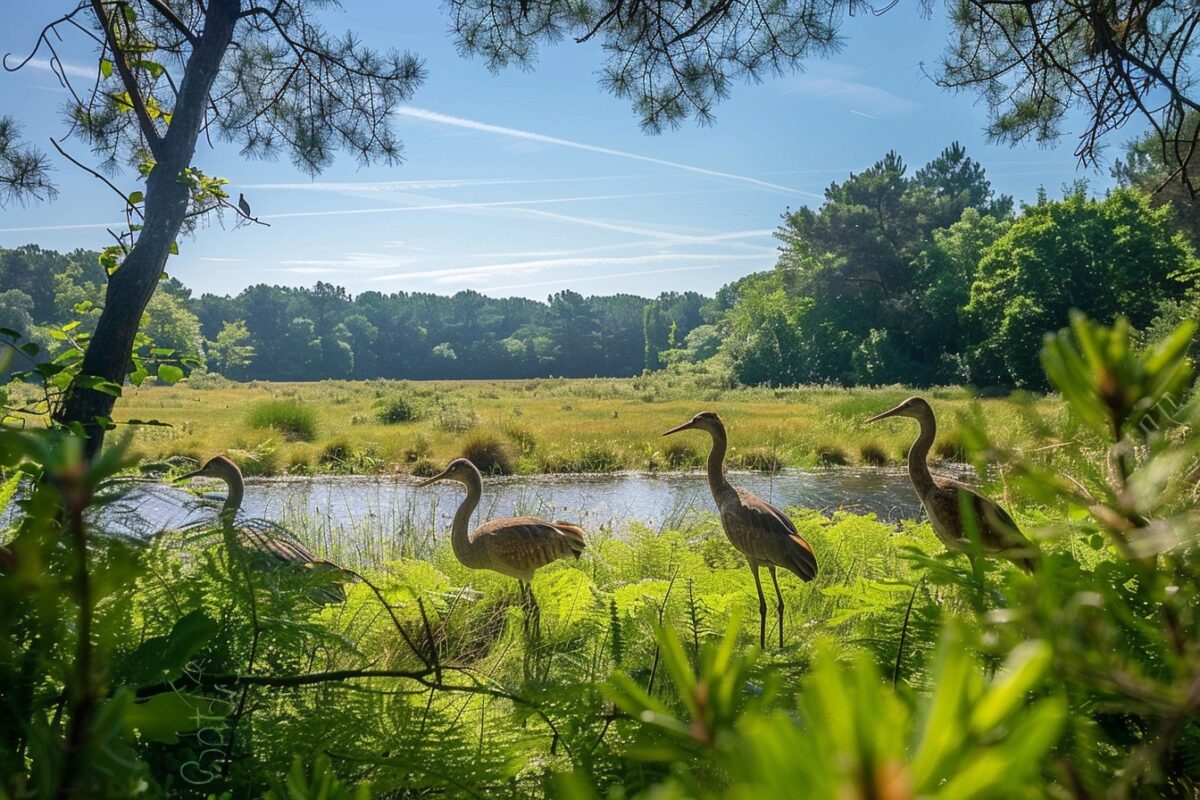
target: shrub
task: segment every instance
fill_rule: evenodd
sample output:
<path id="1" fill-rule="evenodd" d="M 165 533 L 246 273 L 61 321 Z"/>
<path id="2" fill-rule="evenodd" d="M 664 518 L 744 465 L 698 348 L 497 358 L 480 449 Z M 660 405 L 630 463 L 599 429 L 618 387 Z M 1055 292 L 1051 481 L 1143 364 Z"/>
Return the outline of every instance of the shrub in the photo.
<path id="1" fill-rule="evenodd" d="M 414 463 L 427 458 L 431 455 L 432 447 L 428 438 L 424 434 L 419 434 L 415 438 L 410 446 L 404 449 L 405 462 Z"/>
<path id="2" fill-rule="evenodd" d="M 440 468 L 428 459 L 423 458 L 413 463 L 410 469 L 410 473 L 415 477 L 426 478 L 434 476 L 440 472 Z"/>
<path id="3" fill-rule="evenodd" d="M 885 449 L 876 442 L 866 442 L 860 448 L 860 463 L 867 465 L 877 467 L 885 466 L 890 462 Z"/>
<path id="4" fill-rule="evenodd" d="M 505 444 L 498 438 L 493 435 L 485 433 L 476 433 L 464 441 L 462 447 L 463 456 L 471 461 L 483 474 L 493 474 L 508 475 L 514 472 L 512 458 Z"/>
<path id="5" fill-rule="evenodd" d="M 400 424 L 418 420 L 424 415 L 424 411 L 417 399 L 408 393 L 402 393 L 384 399 L 379 402 L 378 420 L 383 424 Z"/>
<path id="6" fill-rule="evenodd" d="M 532 431 L 525 427 L 517 424 L 510 421 L 505 423 L 502 428 L 503 433 L 516 445 L 519 453 L 522 457 L 527 457 L 532 455 L 536 448 L 536 440 Z"/>
<path id="7" fill-rule="evenodd" d="M 818 464 L 824 467 L 837 466 L 843 466 L 849 463 L 849 459 L 848 455 L 844 449 L 836 444 L 824 443 L 817 445 L 816 452 L 817 460 Z"/>
<path id="8" fill-rule="evenodd" d="M 684 469 L 699 466 L 702 462 L 701 458 L 697 452 L 690 444 L 680 441 L 673 441 L 665 444 L 662 451 L 663 456 L 668 466 L 674 469 Z"/>
<path id="9" fill-rule="evenodd" d="M 934 453 L 940 460 L 954 462 L 962 462 L 966 460 L 965 448 L 960 434 L 955 431 L 940 436 L 934 447 Z"/>
<path id="10" fill-rule="evenodd" d="M 297 400 L 274 400 L 261 402 L 252 407 L 248 420 L 249 427 L 256 429 L 271 429 L 277 432 L 286 440 L 312 442 L 316 437 L 316 414 L 314 410 L 298 401 Z"/>
<path id="11" fill-rule="evenodd" d="M 444 431 L 452 433 L 464 433 L 474 428 L 478 423 L 478 416 L 470 405 L 460 397 L 438 393 L 434 400 L 434 414 L 436 427 Z"/>

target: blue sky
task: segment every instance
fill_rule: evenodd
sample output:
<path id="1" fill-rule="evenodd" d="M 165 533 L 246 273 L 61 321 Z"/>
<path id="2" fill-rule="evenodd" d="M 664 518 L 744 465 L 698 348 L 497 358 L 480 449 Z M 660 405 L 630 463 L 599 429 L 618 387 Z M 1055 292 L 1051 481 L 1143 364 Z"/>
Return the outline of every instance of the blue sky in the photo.
<path id="1" fill-rule="evenodd" d="M 425 60 L 428 80 L 395 120 L 406 151 L 402 166 L 360 168 L 347 157 L 312 182 L 287 162 L 245 162 L 229 145 L 201 146 L 195 162 L 206 172 L 230 178 L 233 196 L 243 190 L 257 215 L 272 227 L 209 224 L 184 242 L 167 270 L 199 292 L 235 293 L 254 283 L 310 285 L 321 279 L 352 291 L 424 291 L 448 294 L 461 290 L 542 298 L 561 289 L 597 294 L 697 290 L 708 294 L 740 276 L 773 266 L 776 251 L 772 233 L 784 208 L 820 204 L 823 188 L 896 149 L 914 170 L 956 139 L 985 166 L 996 190 L 1030 201 L 1041 184 L 1052 192 L 1082 176 L 1098 191 L 1112 184 L 1107 171 L 1081 171 L 1073 155 L 1075 131 L 1052 148 L 989 146 L 984 141 L 985 110 L 974 97 L 940 91 L 922 72 L 921 64 L 934 65 L 947 40 L 943 8 L 926 20 L 909 0 L 884 15 L 848 18 L 843 51 L 828 59 L 810 61 L 804 73 L 736 87 L 710 128 L 689 123 L 656 137 L 643 134 L 627 104 L 598 88 L 599 48 L 565 43 L 543 49 L 535 70 L 489 73 L 482 61 L 462 58 L 453 46 L 440 4 L 423 0 L 403 3 L 352 1 L 325 16 L 330 30 L 352 29 L 368 44 L 411 51 Z M 105 246 L 104 224 L 120 220 L 119 204 L 108 190 L 55 154 L 59 199 L 0 210 L 0 247 L 34 242 L 55 249 Z M 0 108 L 24 121 L 26 137 L 39 144 L 61 134 L 62 92 L 43 60 L 18 73 L 0 73 Z M 12 8 L 0 36 L 0 52 L 25 54 L 41 26 L 65 3 L 28 3 Z M 63 49 L 69 69 L 88 70 L 88 53 Z M 134 175 L 124 175 L 122 186 L 137 189 Z"/>

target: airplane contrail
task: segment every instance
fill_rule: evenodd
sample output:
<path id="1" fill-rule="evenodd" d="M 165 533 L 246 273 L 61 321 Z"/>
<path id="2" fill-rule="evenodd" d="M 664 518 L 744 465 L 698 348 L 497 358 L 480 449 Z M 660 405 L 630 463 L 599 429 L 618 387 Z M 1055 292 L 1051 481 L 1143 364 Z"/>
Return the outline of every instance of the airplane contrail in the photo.
<path id="1" fill-rule="evenodd" d="M 403 107 L 393 112 L 398 115 L 442 124 L 581 150 L 665 166 L 697 174 L 739 182 L 782 193 L 804 195 L 823 199 L 823 195 L 812 193 L 746 176 L 728 173 L 605 147 L 559 138 L 538 133 L 500 126 L 443 114 L 418 107 Z"/>
<path id="2" fill-rule="evenodd" d="M 597 267 L 657 262 L 718 261 L 724 262 L 752 260 L 762 261 L 761 255 L 671 254 L 655 254 L 627 257 L 600 257 L 543 259 L 473 266 L 394 273 L 371 277 L 370 281 L 389 281 L 423 278 L 446 279 L 444 278 L 475 276 L 507 272 L 533 271 L 566 267 L 585 266 Z"/>
<path id="3" fill-rule="evenodd" d="M 623 278 L 672 273 L 717 270 L 729 265 L 723 264 L 714 265 L 680 267 L 652 270 L 647 270 L 619 273 L 562 278 L 554 280 L 539 281 L 520 284 L 511 284 L 499 286 L 483 287 L 479 291 L 502 291 L 543 286 L 599 281 L 617 278 Z"/>

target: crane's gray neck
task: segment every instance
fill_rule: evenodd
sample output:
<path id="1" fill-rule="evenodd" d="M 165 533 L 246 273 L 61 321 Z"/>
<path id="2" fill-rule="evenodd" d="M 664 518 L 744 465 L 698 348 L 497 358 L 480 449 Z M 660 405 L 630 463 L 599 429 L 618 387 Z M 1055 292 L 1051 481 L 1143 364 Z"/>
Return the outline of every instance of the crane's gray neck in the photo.
<path id="1" fill-rule="evenodd" d="M 244 481 L 240 473 L 230 473 L 222 476 L 227 484 L 227 496 L 222 509 L 222 515 L 232 518 L 239 512 L 244 496 Z"/>
<path id="2" fill-rule="evenodd" d="M 725 476 L 723 465 L 727 450 L 727 435 L 723 425 L 718 425 L 714 430 L 710 431 L 712 438 L 712 445 L 708 459 L 707 470 L 709 485 L 714 498 L 718 498 L 732 488 Z"/>
<path id="3" fill-rule="evenodd" d="M 473 549 L 469 537 L 469 531 L 471 518 L 480 501 L 482 488 L 480 479 L 478 475 L 474 475 L 464 482 L 466 489 L 466 495 L 455 515 L 452 527 L 452 548 L 459 561 L 467 566 L 471 566 L 473 562 Z"/>
<path id="4" fill-rule="evenodd" d="M 927 458 L 936 436 L 936 422 L 932 412 L 926 412 L 917 417 L 920 427 L 920 432 L 910 449 L 908 455 L 908 468 L 911 480 L 918 495 L 923 497 L 932 491 L 935 487 L 932 475 L 928 467 Z"/>

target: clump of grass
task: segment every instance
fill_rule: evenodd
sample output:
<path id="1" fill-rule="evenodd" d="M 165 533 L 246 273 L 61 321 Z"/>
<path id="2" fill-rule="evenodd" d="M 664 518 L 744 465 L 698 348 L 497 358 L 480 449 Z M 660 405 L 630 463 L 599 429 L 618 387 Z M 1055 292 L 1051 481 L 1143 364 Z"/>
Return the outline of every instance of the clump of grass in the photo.
<path id="1" fill-rule="evenodd" d="M 317 430 L 316 414 L 313 409 L 296 400 L 286 399 L 261 402 L 252 407 L 248 419 L 249 427 L 256 429 L 270 429 L 275 431 L 288 441 L 298 441 L 311 442 L 316 438 Z"/>
<path id="2" fill-rule="evenodd" d="M 731 462 L 735 468 L 771 473 L 778 472 L 782 469 L 782 463 L 779 457 L 772 451 L 764 448 L 755 448 L 736 453 Z"/>
<path id="3" fill-rule="evenodd" d="M 681 441 L 670 441 L 663 446 L 662 454 L 668 466 L 673 469 L 683 469 L 695 467 L 701 465 L 701 458 L 697 451 L 688 443 Z"/>
<path id="4" fill-rule="evenodd" d="M 474 428 L 478 423 L 478 415 L 466 400 L 453 395 L 439 393 L 434 399 L 434 421 L 437 428 L 443 431 L 453 433 L 464 433 Z"/>
<path id="5" fill-rule="evenodd" d="M 318 460 L 323 467 L 337 467 L 346 463 L 352 458 L 353 450 L 350 444 L 345 439 L 337 439 L 327 444 L 323 447 Z"/>
<path id="6" fill-rule="evenodd" d="M 432 447 L 428 438 L 424 434 L 419 434 L 415 438 L 410 446 L 404 449 L 404 455 L 406 463 L 415 463 L 423 459 L 427 459 L 431 455 Z"/>
<path id="7" fill-rule="evenodd" d="M 954 462 L 962 462 L 966 460 L 966 451 L 960 434 L 955 430 L 939 437 L 934 447 L 935 454 L 939 460 Z"/>
<path id="8" fill-rule="evenodd" d="M 415 397 L 406 392 L 380 400 L 377 419 L 383 424 L 400 424 L 420 420 L 424 414 L 424 410 Z"/>
<path id="9" fill-rule="evenodd" d="M 886 450 L 876 442 L 873 441 L 864 443 L 860 447 L 860 463 L 867 465 L 877 467 L 885 466 L 889 463 L 889 459 Z"/>
<path id="10" fill-rule="evenodd" d="M 269 442 L 250 449 L 239 449 L 227 451 L 226 455 L 233 459 L 243 474 L 248 477 L 272 476 L 279 473 L 279 457 L 278 450 Z"/>
<path id="11" fill-rule="evenodd" d="M 423 458 L 416 461 L 411 465 L 410 472 L 413 476 L 423 478 L 432 477 L 440 472 L 440 468 L 427 458 Z"/>
<path id="12" fill-rule="evenodd" d="M 516 446 L 520 455 L 524 457 L 532 456 L 536 448 L 536 440 L 532 431 L 528 428 L 524 426 L 516 424 L 510 421 L 505 423 L 502 427 L 502 431 Z"/>
<path id="13" fill-rule="evenodd" d="M 313 453 L 311 447 L 307 445 L 297 445 L 292 447 L 287 451 L 286 458 L 286 470 L 288 474 L 297 475 L 302 475 L 311 473 L 313 468 Z"/>
<path id="14" fill-rule="evenodd" d="M 493 474 L 508 475 L 513 473 L 513 460 L 504 442 L 493 435 L 486 433 L 475 433 L 464 441 L 462 447 L 462 455 L 471 461 L 483 474 Z"/>
<path id="15" fill-rule="evenodd" d="M 574 473 L 611 472 L 619 470 L 622 465 L 621 457 L 613 448 L 601 443 L 576 444 L 567 451 L 543 456 L 541 460 L 542 471 L 548 473 Z"/>
<path id="16" fill-rule="evenodd" d="M 816 451 L 816 455 L 818 464 L 824 467 L 839 466 L 843 466 L 849 463 L 849 459 L 848 455 L 844 449 L 836 444 L 826 443 L 817 444 Z"/>

